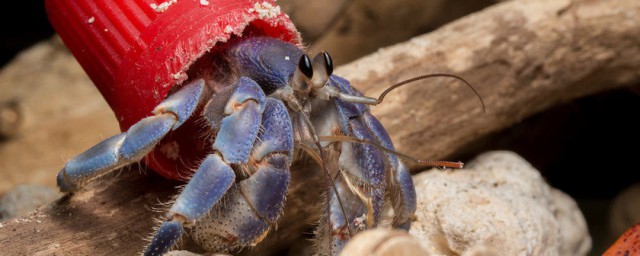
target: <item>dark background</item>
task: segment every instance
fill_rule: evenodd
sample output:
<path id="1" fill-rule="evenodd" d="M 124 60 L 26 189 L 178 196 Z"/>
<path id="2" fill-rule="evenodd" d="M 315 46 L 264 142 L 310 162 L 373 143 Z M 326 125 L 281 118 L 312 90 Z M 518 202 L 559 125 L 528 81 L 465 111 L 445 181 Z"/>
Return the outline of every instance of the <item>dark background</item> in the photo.
<path id="1" fill-rule="evenodd" d="M 51 37 L 54 33 L 53 28 L 49 25 L 44 8 L 44 0 L 31 0 L 27 1 L 4 1 L 0 10 L 0 24 L 1 29 L 0 38 L 0 66 L 3 66 L 19 52 L 37 42 Z"/>

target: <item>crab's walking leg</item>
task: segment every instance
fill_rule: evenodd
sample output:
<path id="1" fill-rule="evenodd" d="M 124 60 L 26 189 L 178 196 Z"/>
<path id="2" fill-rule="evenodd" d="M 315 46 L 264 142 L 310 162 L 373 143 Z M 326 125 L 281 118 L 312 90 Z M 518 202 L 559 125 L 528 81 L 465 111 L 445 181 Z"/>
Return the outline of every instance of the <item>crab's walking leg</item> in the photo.
<path id="1" fill-rule="evenodd" d="M 213 146 L 214 152 L 197 171 L 168 212 L 168 218 L 159 229 L 144 255 L 161 255 L 171 248 L 179 239 L 183 232 L 183 226 L 195 226 L 194 231 L 197 240 L 199 236 L 198 231 L 214 233 L 205 237 L 199 242 L 208 249 L 223 250 L 252 244 L 268 231 L 270 224 L 276 220 L 282 210 L 289 180 L 288 170 L 293 146 L 292 129 L 286 109 L 281 102 L 267 98 L 255 82 L 246 78 L 241 78 L 227 90 L 215 95 L 205 110 L 205 114 L 212 128 L 218 132 Z M 247 174 L 251 176 L 234 184 L 236 177 L 236 171 L 241 178 Z M 215 218 L 211 221 L 196 222 L 202 218 Z M 211 210 L 220 201 L 225 203 L 220 205 L 218 210 Z M 223 106 L 219 102 L 226 102 Z"/>
<path id="2" fill-rule="evenodd" d="M 242 78 L 220 93 L 214 94 L 205 109 L 205 115 L 211 124 L 212 129 L 218 133 L 213 146 L 214 152 L 207 157 L 178 197 L 167 214 L 167 219 L 156 232 L 152 241 L 145 251 L 145 255 L 162 255 L 175 245 L 182 235 L 183 231 L 183 225 L 191 225 L 211 210 L 234 183 L 236 175 L 230 164 L 242 164 L 248 161 L 251 148 L 259 130 L 260 120 L 265 104 L 265 95 L 256 83 L 246 78 Z M 220 113 L 211 120 L 211 112 Z"/>
<path id="3" fill-rule="evenodd" d="M 143 119 L 129 128 L 127 132 L 116 135 L 105 140 L 67 162 L 56 178 L 60 189 L 65 192 L 70 192 L 81 188 L 84 183 L 96 177 L 100 176 L 118 168 L 138 161 L 148 154 L 161 139 L 169 132 L 176 129 L 189 118 L 197 107 L 205 98 L 205 84 L 201 78 L 186 85 L 158 105 L 153 111 L 155 115 Z"/>
<path id="4" fill-rule="evenodd" d="M 147 248 L 144 255 L 162 255 L 175 245 L 181 237 L 183 233 L 183 225 L 186 223 L 192 223 L 208 212 L 212 206 L 216 204 L 231 186 L 235 179 L 235 174 L 231 168 L 223 161 L 219 155 L 215 154 L 208 156 L 201 165 L 167 214 L 168 218 L 158 229 L 151 243 Z"/>
<path id="5" fill-rule="evenodd" d="M 195 226 L 192 232 L 199 244 L 212 251 L 223 252 L 256 244 L 267 234 L 272 224 L 276 221 L 283 209 L 290 178 L 289 169 L 291 162 L 293 150 L 293 130 L 287 110 L 282 102 L 269 98 L 262 119 L 262 127 L 254 144 L 249 163 L 245 166 L 250 175 L 232 188 L 219 206 Z"/>
<path id="6" fill-rule="evenodd" d="M 330 189 L 328 205 L 328 228 L 326 232 L 330 232 L 330 251 L 337 254 L 350 238 L 347 225 L 354 231 L 376 227 L 381 217 L 385 194 L 385 167 L 384 156 L 381 151 L 372 145 L 343 142 L 340 156 L 338 161 L 342 175 L 336 178 L 336 186 L 346 212 L 347 218 L 346 221 L 335 194 Z M 376 139 L 358 118 L 351 118 L 348 122 L 350 135 L 356 138 L 372 141 Z"/>
<path id="7" fill-rule="evenodd" d="M 415 194 L 411 177 L 406 167 L 401 163 L 396 155 L 381 150 L 375 146 L 365 143 L 342 142 L 339 153 L 338 164 L 341 174 L 335 178 L 335 184 L 337 195 L 330 189 L 326 208 L 327 214 L 321 222 L 321 227 L 318 232 L 318 251 L 333 255 L 340 251 L 349 238 L 348 227 L 353 231 L 376 227 L 381 220 L 385 200 L 389 195 L 394 212 L 393 227 L 408 229 L 410 225 L 416 207 Z M 350 97 L 343 99 L 335 99 L 336 111 L 334 116 L 333 127 L 340 126 L 340 134 L 333 133 L 333 135 L 345 135 L 359 140 L 368 141 L 386 149 L 395 150 L 384 128 L 376 118 L 371 115 L 367 107 L 357 103 L 366 98 L 351 88 L 348 81 L 341 78 L 332 76 L 329 81 L 329 85 L 341 93 Z M 341 208 L 338 199 L 338 195 L 343 203 Z M 325 128 L 323 134 L 329 129 Z M 386 191 L 392 192 L 387 195 Z"/>
<path id="8" fill-rule="evenodd" d="M 339 172 L 334 175 L 334 181 L 335 191 L 330 187 L 327 194 L 326 215 L 322 218 L 320 228 L 317 233 L 318 240 L 317 251 L 327 255 L 337 255 L 355 232 L 370 228 L 375 228 L 378 224 L 381 217 L 384 202 L 386 186 L 385 179 L 385 174 L 387 167 L 383 153 L 376 147 L 368 144 L 341 142 L 340 151 L 334 151 L 330 148 L 326 148 L 330 155 L 327 165 L 337 164 L 337 168 L 330 166 L 330 170 L 339 168 Z M 370 141 L 376 141 L 375 136 L 367 128 L 358 115 L 348 119 L 345 115 L 341 115 L 344 120 L 345 129 L 341 129 L 343 134 L 359 139 Z"/>
<path id="9" fill-rule="evenodd" d="M 389 153 L 385 153 L 390 169 L 390 175 L 388 183 L 395 216 L 392 225 L 395 228 L 409 230 L 416 208 L 416 194 L 412 178 L 409 171 L 403 163 L 399 160 L 397 156 Z M 377 141 L 382 146 L 388 149 L 395 150 L 389 136 L 380 122 L 368 112 L 364 112 L 362 118 L 365 124 L 377 139 Z"/>
<path id="10" fill-rule="evenodd" d="M 388 191 L 391 191 L 390 195 L 395 216 L 392 225 L 394 228 L 409 229 L 416 209 L 416 194 L 412 178 L 409 171 L 396 155 L 386 152 L 385 155 L 387 166 L 387 177 Z M 352 109 L 356 109 L 357 114 L 353 113 L 345 113 L 342 115 L 361 120 L 366 128 L 359 128 L 368 130 L 375 139 L 374 142 L 387 149 L 391 150 L 395 150 L 392 142 L 384 127 L 363 105 L 350 103 L 342 101 L 338 103 L 345 110 Z M 363 97 L 360 93 L 352 89 L 348 81 L 338 77 L 332 77 L 330 83 L 344 93 L 358 97 Z"/>

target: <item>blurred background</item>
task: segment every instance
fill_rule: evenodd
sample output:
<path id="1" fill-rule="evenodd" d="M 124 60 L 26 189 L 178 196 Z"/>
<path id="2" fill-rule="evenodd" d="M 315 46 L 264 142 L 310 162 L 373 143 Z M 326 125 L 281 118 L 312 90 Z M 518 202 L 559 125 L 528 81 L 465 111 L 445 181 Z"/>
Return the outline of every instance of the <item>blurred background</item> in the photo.
<path id="1" fill-rule="evenodd" d="M 18 185 L 39 185 L 41 190 L 55 190 L 55 176 L 65 161 L 101 140 L 119 132 L 117 123 L 108 107 L 71 55 L 66 50 L 48 23 L 42 0 L 32 1 L 8 1 L 0 10 L 1 29 L 0 40 L 0 196 L 14 191 Z M 623 220 L 611 217 L 613 210 L 640 213 L 637 203 L 640 199 L 640 169 L 635 162 L 639 158 L 634 146 L 640 145 L 640 125 L 632 121 L 640 109 L 640 84 L 568 102 L 530 117 L 507 129 L 479 139 L 464 149 L 447 158 L 465 161 L 486 150 L 503 149 L 515 151 L 533 164 L 543 175 L 551 185 L 567 193 L 577 200 L 587 220 L 594 243 L 593 255 L 598 255 L 621 231 L 640 219 Z M 292 18 L 312 51 L 328 50 L 339 66 L 386 46 L 401 42 L 436 29 L 448 22 L 496 3 L 498 1 L 444 0 L 418 1 L 414 0 L 384 1 L 375 4 L 361 0 L 312 1 L 282 0 L 280 5 Z"/>

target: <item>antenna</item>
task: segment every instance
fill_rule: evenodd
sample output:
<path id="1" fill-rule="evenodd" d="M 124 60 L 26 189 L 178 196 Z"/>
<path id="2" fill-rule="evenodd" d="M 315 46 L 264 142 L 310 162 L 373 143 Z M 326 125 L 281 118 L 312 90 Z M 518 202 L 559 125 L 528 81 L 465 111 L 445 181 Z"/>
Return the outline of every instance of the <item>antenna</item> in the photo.
<path id="1" fill-rule="evenodd" d="M 483 113 L 486 113 L 486 107 L 484 102 L 482 98 L 472 85 L 463 78 L 456 75 L 444 73 L 436 73 L 432 74 L 423 75 L 408 79 L 397 83 L 393 85 L 388 88 L 380 95 L 376 101 L 376 105 L 381 103 L 388 93 L 397 88 L 407 84 L 422 80 L 439 77 L 444 77 L 453 78 L 461 81 L 467 85 L 479 99 L 482 105 Z"/>
<path id="2" fill-rule="evenodd" d="M 335 88 L 331 87 L 325 87 L 329 94 L 331 96 L 347 102 L 363 104 L 372 105 L 377 105 L 383 102 L 384 99 L 388 93 L 397 88 L 404 85 L 421 80 L 439 77 L 445 77 L 454 78 L 459 80 L 465 83 L 473 92 L 477 96 L 480 101 L 482 105 L 483 113 L 486 113 L 486 107 L 484 102 L 482 98 L 472 85 L 462 78 L 458 76 L 450 74 L 442 73 L 431 74 L 423 75 L 408 79 L 397 83 L 392 85 L 388 88 L 383 91 L 383 92 L 377 99 L 372 97 L 364 96 L 356 96 L 347 94 L 342 92 Z"/>

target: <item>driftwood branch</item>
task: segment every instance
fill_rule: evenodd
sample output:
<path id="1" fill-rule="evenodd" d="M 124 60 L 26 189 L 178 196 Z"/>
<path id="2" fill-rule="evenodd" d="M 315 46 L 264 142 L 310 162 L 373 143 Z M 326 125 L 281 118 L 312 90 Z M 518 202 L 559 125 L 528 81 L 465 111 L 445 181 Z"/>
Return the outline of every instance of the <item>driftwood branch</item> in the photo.
<path id="1" fill-rule="evenodd" d="M 487 113 L 483 114 L 479 102 L 472 93 L 459 82 L 446 79 L 416 83 L 397 90 L 380 106 L 372 107 L 372 112 L 382 120 L 400 151 L 425 159 L 442 158 L 459 150 L 466 144 L 488 133 L 502 129 L 526 117 L 550 107 L 580 97 L 640 81 L 640 39 L 637 35 L 640 30 L 640 2 L 632 0 L 592 1 L 523 0 L 506 2 L 454 22 L 434 32 L 382 50 L 337 70 L 368 95 L 377 95 L 390 84 L 422 74 L 438 72 L 455 73 L 470 81 L 486 103 Z M 144 238 L 152 231 L 154 219 L 162 215 L 152 209 L 169 199 L 178 184 L 153 177 L 141 176 L 133 169 L 115 178 L 92 184 L 87 190 L 43 208 L 32 215 L 2 224 L 0 235 L 4 255 L 91 255 L 95 254 L 128 255 L 138 253 L 145 244 Z M 308 206 L 319 200 L 319 186 L 309 186 L 306 179 L 315 180 L 313 170 L 303 171 L 296 166 L 293 181 L 293 195 L 287 202 L 287 211 L 276 232 L 258 250 L 263 253 L 288 246 L 301 235 L 317 211 Z M 186 242 L 185 247 L 195 248 Z"/>
<path id="2" fill-rule="evenodd" d="M 141 250 L 144 239 L 154 226 L 154 219 L 160 216 L 153 208 L 158 206 L 158 200 L 166 200 L 170 197 L 171 191 L 177 184 L 158 178 L 145 177 L 133 171 L 108 182 L 95 182 L 85 190 L 70 197 L 65 197 L 50 205 L 42 208 L 28 216 L 23 217 L 4 223 L 0 231 L 0 242 L 3 246 L 3 254 L 11 255 L 133 255 Z M 137 245 L 139 249 L 128 248 Z"/>
<path id="3" fill-rule="evenodd" d="M 336 71 L 348 78 L 367 95 L 376 96 L 393 83 L 420 75 L 432 73 L 450 73 L 458 75 L 469 81 L 482 97 L 486 105 L 487 113 L 482 113 L 482 108 L 476 96 L 462 83 L 453 79 L 438 79 L 407 85 L 391 93 L 386 102 L 372 108 L 372 112 L 383 122 L 399 151 L 426 159 L 441 159 L 461 149 L 466 144 L 486 134 L 502 129 L 550 107 L 584 96 L 636 83 L 640 80 L 640 37 L 636 36 L 640 28 L 640 2 L 632 0 L 598 1 L 571 1 L 539 0 L 535 1 L 509 1 L 468 16 L 431 33 L 379 51 L 343 67 Z"/>
<path id="4" fill-rule="evenodd" d="M 153 229 L 164 216 L 165 207 L 163 203 L 169 202 L 178 190 L 179 182 L 169 181 L 155 175 L 141 175 L 138 167 L 133 167 L 114 177 L 107 177 L 93 183 L 83 190 L 73 195 L 64 197 L 49 205 L 43 207 L 27 216 L 22 217 L 3 223 L 0 229 L 0 242 L 3 246 L 1 255 L 138 255 L 146 244 Z M 289 216 L 298 221 L 292 222 L 286 221 L 279 224 L 278 232 L 262 243 L 254 250 L 268 250 L 274 252 L 288 246 L 302 235 L 319 216 L 310 202 L 320 202 L 322 185 L 319 170 L 312 170 L 313 166 L 294 166 L 298 171 L 293 173 L 290 189 L 293 195 L 287 202 L 288 207 L 283 216 Z M 198 252 L 203 250 L 188 239 L 183 240 L 182 249 Z M 252 253 L 250 249 L 244 253 Z"/>

